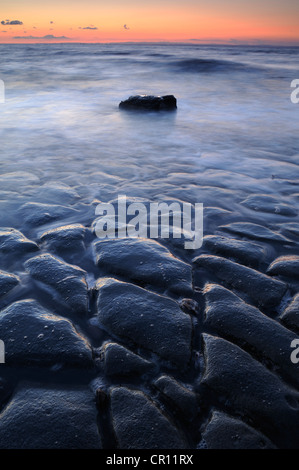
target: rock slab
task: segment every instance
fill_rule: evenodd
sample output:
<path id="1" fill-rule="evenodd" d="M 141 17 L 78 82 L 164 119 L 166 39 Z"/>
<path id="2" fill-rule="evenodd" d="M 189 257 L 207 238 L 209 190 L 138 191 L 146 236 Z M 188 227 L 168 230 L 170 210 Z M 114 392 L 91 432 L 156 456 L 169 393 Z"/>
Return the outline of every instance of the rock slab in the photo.
<path id="1" fill-rule="evenodd" d="M 191 356 L 192 323 L 190 316 L 181 310 L 177 302 L 163 296 L 152 293 L 144 289 L 128 283 L 121 282 L 111 278 L 104 278 L 99 280 L 97 284 L 98 292 L 98 320 L 111 334 L 131 341 L 140 346 L 157 354 L 164 359 L 177 365 L 187 367 Z"/>
<path id="2" fill-rule="evenodd" d="M 164 111 L 175 110 L 177 107 L 177 102 L 176 98 L 172 95 L 159 96 L 147 95 L 135 95 L 128 98 L 128 99 L 120 102 L 119 107 L 120 109 L 131 110 L 155 111 L 159 111 L 163 110 Z"/>

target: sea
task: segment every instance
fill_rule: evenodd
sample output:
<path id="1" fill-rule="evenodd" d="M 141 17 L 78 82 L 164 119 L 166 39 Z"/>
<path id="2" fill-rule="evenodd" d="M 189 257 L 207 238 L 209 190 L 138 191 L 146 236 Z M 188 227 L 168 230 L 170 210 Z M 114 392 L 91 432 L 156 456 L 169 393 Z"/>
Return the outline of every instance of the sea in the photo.
<path id="1" fill-rule="evenodd" d="M 293 225 L 293 233 L 298 237 L 299 229 L 296 225 L 299 196 L 299 105 L 291 102 L 292 81 L 299 78 L 299 47 L 149 43 L 74 44 L 56 44 L 0 45 L 0 78 L 5 84 L 5 102 L 0 105 L 0 194 L 1 226 L 16 228 L 36 240 L 46 230 L 69 223 L 81 223 L 91 227 L 96 203 L 113 201 L 121 194 L 130 199 L 160 202 L 174 201 L 204 204 L 204 234 L 215 234 L 220 226 L 234 222 L 254 223 L 279 232 L 284 224 Z M 174 94 L 177 99 L 177 110 L 173 112 L 136 113 L 120 111 L 119 102 L 135 94 L 162 95 Z M 80 216 L 66 216 L 29 228 L 25 222 L 22 207 L 28 203 L 69 206 L 77 210 Z"/>
<path id="2" fill-rule="evenodd" d="M 280 447 L 297 447 L 298 395 L 293 387 L 297 387 L 296 370 L 290 375 L 292 326 L 282 327 L 281 315 L 298 292 L 299 220 L 299 104 L 294 99 L 299 72 L 299 47 L 149 43 L 77 44 L 0 44 L 0 87 L 5 89 L 5 100 L 0 100 L 0 344 L 2 348 L 0 390 L 0 447 L 91 447 L 98 442 L 96 421 L 105 449 L 159 446 L 174 447 L 180 433 L 191 443 L 178 448 L 207 448 L 200 432 L 204 429 L 218 445 L 265 447 L 267 440 L 260 431 Z M 182 239 L 161 236 L 156 240 L 133 240 L 100 244 L 96 238 L 97 208 L 108 202 L 114 206 L 126 197 L 127 203 L 176 203 L 194 208 L 203 204 L 203 245 L 194 249 L 186 249 Z M 135 95 L 175 95 L 178 109 L 170 112 L 131 112 L 119 109 L 119 102 Z M 139 373 L 144 358 L 151 362 L 152 372 Z M 218 336 L 207 340 L 208 350 L 203 349 L 202 332 Z M 205 301 L 211 284 L 218 284 L 218 290 L 210 292 L 209 303 Z M 298 333 L 298 321 L 292 312 L 289 321 L 295 321 L 294 334 Z M 214 424 L 206 426 L 213 410 L 222 412 L 213 416 Z M 229 428 L 226 436 L 221 436 L 222 423 Z M 237 313 L 236 325 L 231 332 L 232 318 Z M 107 341 L 112 355 L 106 361 Z M 91 364 L 80 364 L 87 354 Z M 115 401 L 110 408 L 111 385 Z M 180 396 L 186 397 L 186 403 L 180 405 Z M 88 390 L 95 392 L 90 400 Z"/>

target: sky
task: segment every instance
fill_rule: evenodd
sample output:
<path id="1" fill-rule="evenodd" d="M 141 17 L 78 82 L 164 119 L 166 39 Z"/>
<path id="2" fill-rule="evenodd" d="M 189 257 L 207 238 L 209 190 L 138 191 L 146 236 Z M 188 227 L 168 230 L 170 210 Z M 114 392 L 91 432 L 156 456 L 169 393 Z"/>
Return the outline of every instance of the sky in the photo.
<path id="1" fill-rule="evenodd" d="M 299 0 L 134 0 L 0 0 L 0 43 L 91 42 L 172 41 L 206 43 L 253 43 L 299 44 Z"/>

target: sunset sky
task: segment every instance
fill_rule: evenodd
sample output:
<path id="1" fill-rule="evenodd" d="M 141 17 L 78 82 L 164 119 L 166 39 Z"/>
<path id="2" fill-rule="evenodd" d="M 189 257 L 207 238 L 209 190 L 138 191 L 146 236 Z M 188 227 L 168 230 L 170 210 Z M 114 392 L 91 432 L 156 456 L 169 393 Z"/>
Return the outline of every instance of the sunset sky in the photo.
<path id="1" fill-rule="evenodd" d="M 286 43 L 299 43 L 299 0 L 135 0 L 1 0 L 0 13 L 0 43 L 57 42 L 85 42 L 170 41 L 220 42 L 235 43 L 242 42 L 251 43 L 263 42 Z"/>

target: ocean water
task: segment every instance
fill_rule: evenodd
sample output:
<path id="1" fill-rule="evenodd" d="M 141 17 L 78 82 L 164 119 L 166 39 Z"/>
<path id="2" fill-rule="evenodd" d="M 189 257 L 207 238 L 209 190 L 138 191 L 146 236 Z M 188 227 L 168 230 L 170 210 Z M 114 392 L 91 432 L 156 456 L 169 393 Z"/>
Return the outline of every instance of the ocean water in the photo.
<path id="1" fill-rule="evenodd" d="M 241 204 L 249 196 L 270 196 L 279 202 L 298 209 L 299 105 L 290 103 L 291 81 L 299 77 L 299 47 L 236 46 L 210 46 L 178 44 L 54 44 L 50 45 L 0 45 L 0 78 L 5 82 L 6 102 L 0 105 L 1 225 L 26 231 L 35 239 L 47 228 L 69 222 L 92 223 L 93 201 L 110 201 L 120 194 L 152 201 L 173 200 L 202 203 L 207 208 L 216 208 L 205 212 L 205 234 L 214 233 L 219 224 L 235 221 L 255 222 L 279 230 L 283 223 L 295 222 L 297 218 L 284 216 L 279 211 L 254 210 Z M 69 205 L 80 211 L 80 217 L 62 220 L 30 231 L 25 226 L 19 207 L 28 202 Z M 123 112 L 118 109 L 119 102 L 134 94 L 174 94 L 179 102 L 177 112 L 140 114 Z M 65 199 L 64 189 L 75 191 L 77 196 L 71 203 Z"/>
<path id="2" fill-rule="evenodd" d="M 131 449 L 149 435 L 149 443 L 160 444 L 178 428 L 190 443 L 186 448 L 207 447 L 201 433 L 215 408 L 238 418 L 241 425 L 238 439 L 233 424 L 233 446 L 251 445 L 251 431 L 242 431 L 242 420 L 262 432 L 281 448 L 297 447 L 298 398 L 293 389 L 286 389 L 284 382 L 298 388 L 298 379 L 290 373 L 289 351 L 284 350 L 290 331 L 273 329 L 273 336 L 265 313 L 281 324 L 279 316 L 299 290 L 299 282 L 293 265 L 278 268 L 294 270 L 289 277 L 278 276 L 287 286 L 275 285 L 262 275 L 279 255 L 299 255 L 299 105 L 291 102 L 291 82 L 299 77 L 299 48 L 283 47 L 212 46 L 173 44 L 54 44 L 50 45 L 0 45 L 0 77 L 5 83 L 6 100 L 0 107 L 0 337 L 5 341 L 7 362 L 1 369 L 0 388 L 0 447 L 63 446 L 64 436 L 71 448 L 89 445 L 87 423 L 94 412 L 104 448 L 113 449 L 118 446 L 113 430 L 124 429 Z M 95 210 L 100 202 L 116 201 L 117 195 L 126 195 L 129 201 L 204 203 L 204 235 L 219 235 L 245 241 L 240 249 L 232 250 L 233 241 L 227 242 L 221 255 L 240 263 L 234 265 L 221 261 L 205 268 L 191 263 L 194 257 L 203 253 L 215 254 L 211 241 L 198 250 L 185 250 L 180 240 L 159 239 L 174 255 L 190 265 L 175 262 L 177 271 L 166 271 L 164 261 L 171 258 L 169 253 L 151 258 L 142 240 L 135 253 L 128 248 L 106 254 L 106 262 L 97 267 L 93 249 Z M 241 303 L 240 314 L 249 315 L 243 330 L 239 320 L 231 333 L 229 313 L 231 298 L 223 297 L 224 318 L 212 325 L 204 321 L 206 297 L 201 290 L 209 283 L 221 284 L 261 310 L 261 317 Z M 103 364 L 103 344 L 114 341 L 153 363 L 153 371 L 148 374 L 108 375 Z M 179 102 L 176 112 L 142 113 L 119 111 L 119 102 L 134 94 L 174 94 Z M 131 397 L 115 414 L 106 398 L 112 385 L 141 390 L 151 398 L 149 411 L 143 404 L 141 416 L 148 416 L 145 424 L 139 422 L 138 406 Z M 196 405 L 185 403 L 180 413 L 171 386 L 162 399 L 153 385 L 153 379 L 168 374 L 198 394 Z M 205 383 L 202 379 L 209 352 L 203 350 L 202 332 L 216 334 L 239 346 L 257 361 L 248 361 L 230 346 L 227 355 L 221 345 L 219 359 L 212 351 Z M 105 291 L 98 305 L 97 280 L 103 276 L 111 276 L 144 288 L 121 297 L 117 282 L 107 301 Z M 91 368 L 78 365 L 77 346 L 79 339 L 94 349 Z M 52 315 L 69 320 L 80 336 L 73 346 L 66 326 L 47 329 Z M 98 411 L 92 403 L 91 416 L 77 391 L 78 384 L 97 394 Z M 81 276 L 48 256 L 37 258 L 45 252 L 86 270 Z M 171 420 L 170 433 L 153 410 L 155 402 Z M 147 340 L 140 318 L 148 314 L 151 322 Z M 39 246 L 21 242 L 11 229 L 16 229 Z M 84 224 L 57 234 L 48 230 L 72 224 Z M 6 289 L 9 278 L 3 271 L 17 275 L 15 287 Z M 177 300 L 184 311 L 160 296 L 151 297 L 154 292 Z M 176 364 L 172 360 L 182 353 L 185 348 L 183 359 Z M 112 305 L 116 318 L 108 324 Z M 31 303 L 28 299 L 38 302 L 35 314 Z M 249 273 L 240 264 L 259 271 Z M 168 289 L 172 276 L 173 272 L 174 290 Z M 66 400 L 60 389 L 70 395 L 70 401 Z M 167 317 L 171 328 L 166 332 L 165 324 Z M 258 436 L 258 447 L 266 443 Z M 193 418 L 188 420 L 185 405 Z M 3 427 L 12 422 L 8 433 Z M 272 305 L 265 305 L 263 294 Z M 28 411 L 23 400 L 30 400 Z M 283 381 L 276 383 L 273 373 Z M 27 419 L 32 410 L 33 422 Z M 240 368 L 235 365 L 240 356 Z"/>

